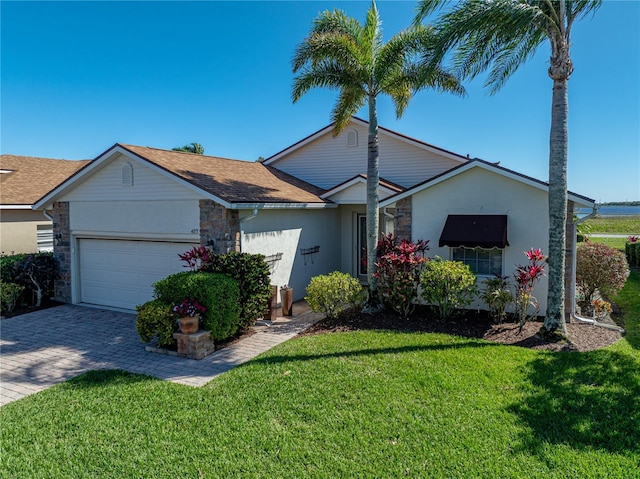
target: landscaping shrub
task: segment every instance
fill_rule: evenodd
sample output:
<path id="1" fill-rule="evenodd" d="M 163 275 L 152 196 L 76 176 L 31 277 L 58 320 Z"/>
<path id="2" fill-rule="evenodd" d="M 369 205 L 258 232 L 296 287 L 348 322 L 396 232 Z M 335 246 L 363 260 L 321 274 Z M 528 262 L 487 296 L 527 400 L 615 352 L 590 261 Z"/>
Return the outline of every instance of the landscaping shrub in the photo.
<path id="1" fill-rule="evenodd" d="M 210 332 L 214 341 L 224 340 L 235 334 L 241 326 L 239 312 L 240 295 L 237 282 L 228 276 L 221 274 L 198 271 L 187 271 L 171 275 L 155 283 L 154 288 L 156 298 L 162 302 L 172 305 L 177 305 L 187 298 L 193 298 L 203 305 L 207 309 L 201 317 L 204 329 Z"/>
<path id="2" fill-rule="evenodd" d="M 435 306 L 439 313 L 440 319 L 446 319 L 454 309 L 464 307 L 470 304 L 477 295 L 476 278 L 469 266 L 461 262 L 444 260 L 438 257 L 426 263 L 420 279 L 421 293 L 422 297 L 427 303 Z"/>
<path id="3" fill-rule="evenodd" d="M 170 303 L 164 302 L 157 298 L 142 305 L 136 306 L 137 315 L 136 326 L 137 331 L 142 341 L 147 342 L 157 336 L 158 342 L 158 346 L 168 348 L 175 349 L 176 345 L 176 341 L 173 337 L 173 333 L 178 332 L 178 325 Z"/>
<path id="4" fill-rule="evenodd" d="M 629 266 L 633 266 L 632 265 L 640 267 L 640 239 L 636 236 L 629 236 L 625 245 L 625 255 Z"/>
<path id="5" fill-rule="evenodd" d="M 40 307 L 43 297 L 51 297 L 53 293 L 54 280 L 57 274 L 57 263 L 52 253 L 43 252 L 23 255 L 13 255 L 3 260 L 3 263 L 10 264 L 9 281 L 19 284 L 25 287 L 25 292 L 27 296 L 33 292 L 36 298 L 35 306 Z M 3 271 L 3 283 L 5 273 Z M 3 268 L 6 264 L 2 264 Z"/>
<path id="6" fill-rule="evenodd" d="M 0 254 L 0 278 L 2 283 L 16 282 L 13 279 L 13 265 L 18 262 L 22 261 L 29 254 L 23 253 L 19 254 L 11 254 L 13 255 Z"/>
<path id="7" fill-rule="evenodd" d="M 519 327 L 519 332 L 521 332 L 527 320 L 537 317 L 539 306 L 537 299 L 533 294 L 533 290 L 540 277 L 544 275 L 544 265 L 545 257 L 540 249 L 531 249 L 524 253 L 529 260 L 529 264 L 517 266 L 514 275 L 516 283 L 516 294 L 515 301 Z M 529 315 L 530 308 L 534 309 L 533 313 Z"/>
<path id="8" fill-rule="evenodd" d="M 621 251 L 601 243 L 587 242 L 577 245 L 576 274 L 576 284 L 584 295 L 585 301 L 592 302 L 596 291 L 608 296 L 614 295 L 622 289 L 629 273 L 629 267 L 624 255 Z"/>
<path id="9" fill-rule="evenodd" d="M 264 260 L 264 255 L 234 252 L 222 254 L 216 254 L 204 246 L 195 247 L 179 257 L 191 268 L 207 272 L 224 274 L 237 281 L 240 293 L 240 314 L 241 322 L 240 327 L 244 329 L 254 324 L 257 319 L 263 316 L 265 310 L 268 306 L 272 292 L 270 282 L 270 273 L 268 264 Z"/>
<path id="10" fill-rule="evenodd" d="M 408 317 L 414 307 L 414 300 L 417 298 L 421 272 L 428 258 L 422 256 L 428 248 L 428 241 L 419 240 L 415 243 L 405 239 L 400 240 L 389 233 L 378 242 L 377 249 L 377 259 L 375 276 L 378 280 L 378 292 L 383 303 L 390 307 L 404 318 Z"/>
<path id="11" fill-rule="evenodd" d="M 489 313 L 492 319 L 495 323 L 500 324 L 505 320 L 507 307 L 513 302 L 514 297 L 509 288 L 508 277 L 496 275 L 495 277 L 484 279 L 485 290 L 481 298 L 489 309 Z"/>
<path id="12" fill-rule="evenodd" d="M 3 280 L 0 290 L 0 312 L 6 313 L 10 313 L 13 311 L 20 296 L 24 290 L 24 286 L 14 283 L 4 282 Z"/>
<path id="13" fill-rule="evenodd" d="M 321 275 L 312 278 L 306 289 L 307 295 L 305 298 L 312 311 L 324 313 L 327 317 L 332 318 L 345 309 L 357 307 L 365 300 L 366 294 L 365 290 L 358 280 L 348 274 L 336 271 L 326 275 Z"/>

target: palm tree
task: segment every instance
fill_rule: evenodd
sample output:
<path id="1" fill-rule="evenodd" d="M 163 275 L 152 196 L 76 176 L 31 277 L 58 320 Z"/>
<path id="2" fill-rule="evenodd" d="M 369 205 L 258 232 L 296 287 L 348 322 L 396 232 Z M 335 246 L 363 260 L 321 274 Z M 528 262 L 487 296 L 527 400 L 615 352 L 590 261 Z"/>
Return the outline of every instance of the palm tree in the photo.
<path id="1" fill-rule="evenodd" d="M 548 305 L 542 332 L 549 336 L 559 334 L 566 336 L 564 297 L 565 252 L 566 240 L 565 225 L 567 213 L 568 81 L 573 69 L 570 53 L 571 30 L 575 21 L 598 9 L 602 0 L 462 0 L 438 19 L 437 27 L 439 39 L 435 54 L 430 50 L 427 62 L 442 57 L 452 50 L 455 70 L 464 78 L 471 78 L 489 69 L 489 74 L 485 83 L 492 94 L 498 91 L 513 73 L 535 53 L 540 45 L 548 41 L 551 53 L 548 75 L 553 81 L 549 162 L 549 258 Z M 445 0 L 420 0 L 415 23 L 420 22 L 443 4 Z"/>
<path id="2" fill-rule="evenodd" d="M 173 148 L 172 150 L 175 151 L 187 152 L 202 155 L 204 154 L 204 148 L 201 144 L 193 142 L 187 145 L 180 147 Z"/>
<path id="3" fill-rule="evenodd" d="M 376 247 L 379 234 L 379 197 L 378 193 L 379 177 L 378 121 L 376 105 L 377 97 L 381 94 L 387 94 L 393 101 L 397 117 L 401 117 L 413 95 L 419 90 L 429 87 L 462 95 L 464 90 L 455 77 L 442 69 L 437 63 L 421 63 L 417 54 L 418 50 L 427 51 L 433 36 L 433 28 L 420 25 L 401 31 L 384 44 L 376 3 L 372 1 L 364 25 L 339 10 L 322 12 L 314 21 L 310 33 L 297 47 L 292 64 L 293 72 L 298 74 L 293 81 L 292 96 L 294 104 L 313 87 L 325 87 L 339 91 L 339 97 L 332 112 L 333 133 L 336 137 L 346 126 L 359 109 L 368 104 L 369 113 L 367 171 L 367 208 L 366 225 L 367 247 L 367 276 L 370 292 L 370 301 L 376 302 L 376 286 L 375 277 Z"/>

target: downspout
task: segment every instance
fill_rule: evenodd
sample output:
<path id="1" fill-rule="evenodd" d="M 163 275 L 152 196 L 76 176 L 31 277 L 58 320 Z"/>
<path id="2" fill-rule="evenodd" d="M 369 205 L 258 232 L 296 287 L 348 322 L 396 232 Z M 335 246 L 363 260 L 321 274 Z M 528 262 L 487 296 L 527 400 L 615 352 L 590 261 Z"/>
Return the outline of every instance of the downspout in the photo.
<path id="1" fill-rule="evenodd" d="M 242 226 L 243 222 L 247 222 L 254 219 L 258 214 L 259 212 L 258 208 L 254 208 L 251 214 L 248 215 L 239 219 L 240 239 L 240 252 L 242 252 L 243 251 L 242 244 L 243 239 L 244 231 Z"/>
<path id="2" fill-rule="evenodd" d="M 395 220 L 395 215 L 392 214 L 387 211 L 387 207 L 384 207 L 383 209 L 383 213 L 386 218 L 388 218 L 393 221 Z M 385 224 L 385 233 L 389 233 L 386 230 L 386 221 Z M 395 230 L 394 233 L 395 235 Z"/>
<path id="3" fill-rule="evenodd" d="M 43 209 L 42 211 L 44 216 L 50 221 L 52 222 L 54 221 L 52 216 L 45 210 L 47 209 Z"/>
<path id="4" fill-rule="evenodd" d="M 594 319 L 580 316 L 576 314 L 576 276 L 577 254 L 577 225 L 585 221 L 594 217 L 597 213 L 597 208 L 594 208 L 590 214 L 582 218 L 577 219 L 574 223 L 572 232 L 573 236 L 573 244 L 576 249 L 576 253 L 573 254 L 572 265 L 573 271 L 571 289 L 571 307 L 570 318 L 578 322 L 590 324 L 608 329 L 617 331 L 621 333 L 625 333 L 624 329 L 616 325 L 599 322 Z"/>

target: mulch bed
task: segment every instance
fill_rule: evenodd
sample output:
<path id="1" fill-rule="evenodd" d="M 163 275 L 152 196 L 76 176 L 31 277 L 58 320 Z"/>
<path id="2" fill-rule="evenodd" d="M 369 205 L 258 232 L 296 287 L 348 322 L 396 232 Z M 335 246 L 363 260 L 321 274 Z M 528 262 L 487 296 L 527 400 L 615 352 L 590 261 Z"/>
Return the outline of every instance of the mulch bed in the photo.
<path id="1" fill-rule="evenodd" d="M 570 342 L 550 342 L 543 339 L 538 333 L 543 323 L 539 321 L 527 322 L 520 333 L 518 325 L 511 321 L 499 325 L 493 324 L 486 312 L 467 311 L 451 319 L 442 321 L 425 308 L 417 309 L 409 319 L 402 319 L 392 312 L 385 311 L 373 314 L 347 313 L 333 319 L 324 319 L 301 335 L 310 335 L 337 332 L 380 329 L 407 332 L 424 332 L 441 333 L 471 338 L 479 338 L 494 342 L 541 350 L 564 351 L 590 351 L 608 346 L 618 341 L 623 336 L 619 332 L 589 324 L 573 322 L 566 324 Z"/>

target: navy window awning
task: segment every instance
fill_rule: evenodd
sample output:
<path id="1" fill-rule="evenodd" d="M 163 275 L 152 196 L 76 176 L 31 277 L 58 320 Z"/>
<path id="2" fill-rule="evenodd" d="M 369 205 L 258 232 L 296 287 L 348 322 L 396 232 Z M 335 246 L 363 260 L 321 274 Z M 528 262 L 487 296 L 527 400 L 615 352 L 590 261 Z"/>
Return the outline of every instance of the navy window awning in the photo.
<path id="1" fill-rule="evenodd" d="M 507 215 L 449 215 L 444 226 L 442 233 L 439 240 L 439 246 L 460 247 L 468 247 L 473 248 L 477 247 L 489 249 L 494 248 L 504 248 L 509 245 L 507 237 Z"/>

